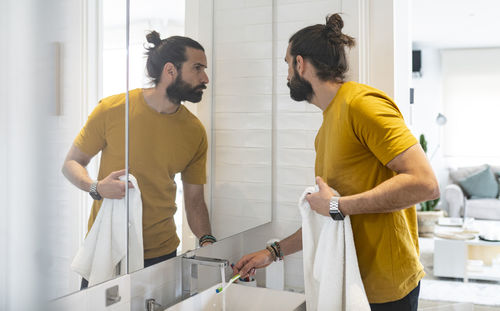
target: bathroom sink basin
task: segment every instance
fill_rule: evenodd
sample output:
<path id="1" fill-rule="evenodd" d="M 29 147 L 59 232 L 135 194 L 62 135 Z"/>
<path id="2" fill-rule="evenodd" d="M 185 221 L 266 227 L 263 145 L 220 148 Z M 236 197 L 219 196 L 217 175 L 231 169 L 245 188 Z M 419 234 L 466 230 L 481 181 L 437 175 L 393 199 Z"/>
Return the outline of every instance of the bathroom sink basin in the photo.
<path id="1" fill-rule="evenodd" d="M 242 311 L 268 311 L 305 310 L 305 295 L 303 294 L 264 288 L 244 286 L 237 284 L 233 284 L 227 288 L 223 293 L 216 293 L 215 291 L 219 284 L 214 286 L 187 299 L 165 310 L 174 311 L 220 311 L 224 310 L 229 311 L 237 310 Z M 223 307 L 224 292 L 225 292 L 225 310 Z"/>

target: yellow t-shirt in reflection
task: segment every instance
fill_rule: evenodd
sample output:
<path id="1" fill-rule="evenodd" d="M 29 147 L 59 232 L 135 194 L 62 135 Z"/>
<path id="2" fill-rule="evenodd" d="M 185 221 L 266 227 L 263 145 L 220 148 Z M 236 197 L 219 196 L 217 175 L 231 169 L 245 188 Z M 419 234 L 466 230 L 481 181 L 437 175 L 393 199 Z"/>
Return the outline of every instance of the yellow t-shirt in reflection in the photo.
<path id="1" fill-rule="evenodd" d="M 175 204 L 176 188 L 174 177 L 176 173 L 181 173 L 182 180 L 191 184 L 206 184 L 206 166 L 207 140 L 205 129 L 199 120 L 182 104 L 174 114 L 160 114 L 146 104 L 142 89 L 136 89 L 129 92 L 129 161 L 130 173 L 136 177 L 142 194 L 144 255 L 145 259 L 158 257 L 173 252 L 179 244 L 173 217 L 177 209 Z M 92 157 L 102 150 L 98 179 L 103 179 L 112 172 L 123 169 L 125 165 L 125 94 L 119 94 L 101 100 L 89 117 L 84 127 L 74 141 L 75 146 Z M 94 201 L 88 223 L 89 231 L 95 219 L 102 201 Z"/>
<path id="2" fill-rule="evenodd" d="M 393 101 L 384 93 L 368 86 L 353 82 L 346 82 L 341 87 L 335 97 L 323 113 L 323 123 L 317 134 L 315 142 L 316 155 L 315 174 L 322 177 L 327 184 L 344 196 L 360 193 L 371 189 L 396 174 L 385 166 L 390 160 L 418 142 L 405 125 L 402 115 Z M 351 220 L 360 271 L 367 295 L 370 303 L 382 303 L 401 299 L 417 286 L 419 281 L 425 274 L 419 260 L 416 208 L 412 207 L 389 213 L 352 215 Z"/>

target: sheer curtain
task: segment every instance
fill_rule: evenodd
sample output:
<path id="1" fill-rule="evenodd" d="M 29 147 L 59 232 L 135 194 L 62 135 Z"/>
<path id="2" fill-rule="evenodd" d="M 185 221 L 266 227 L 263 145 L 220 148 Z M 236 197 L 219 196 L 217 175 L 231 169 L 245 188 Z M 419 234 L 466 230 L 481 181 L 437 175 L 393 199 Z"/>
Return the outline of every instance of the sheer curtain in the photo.
<path id="1" fill-rule="evenodd" d="M 442 59 L 443 89 L 444 113 L 448 118 L 448 122 L 445 128 L 442 142 L 445 157 L 461 166 L 485 163 L 496 164 L 500 163 L 500 60 L 500 48 L 491 48 L 487 49 L 442 50 Z"/>

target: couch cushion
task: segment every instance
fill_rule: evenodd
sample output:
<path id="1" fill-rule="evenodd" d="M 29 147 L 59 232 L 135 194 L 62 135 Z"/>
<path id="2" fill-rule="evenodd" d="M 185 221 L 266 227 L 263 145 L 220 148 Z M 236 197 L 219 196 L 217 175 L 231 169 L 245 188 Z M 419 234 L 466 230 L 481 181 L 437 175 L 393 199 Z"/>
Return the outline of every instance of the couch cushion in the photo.
<path id="1" fill-rule="evenodd" d="M 475 200 L 467 200 L 466 217 L 472 217 L 478 219 L 489 219 L 500 220 L 500 200 L 496 199 L 477 199 Z"/>
<path id="2" fill-rule="evenodd" d="M 489 166 L 486 166 L 486 168 L 477 173 L 458 181 L 459 184 L 464 190 L 467 195 L 472 198 L 497 198 L 499 190 L 499 186 L 496 178 Z"/>

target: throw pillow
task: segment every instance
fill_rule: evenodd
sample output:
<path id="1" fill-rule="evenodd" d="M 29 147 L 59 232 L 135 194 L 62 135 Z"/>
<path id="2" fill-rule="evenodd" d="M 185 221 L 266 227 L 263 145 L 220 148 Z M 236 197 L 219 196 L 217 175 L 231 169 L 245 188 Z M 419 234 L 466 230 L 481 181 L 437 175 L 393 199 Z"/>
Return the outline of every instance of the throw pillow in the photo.
<path id="1" fill-rule="evenodd" d="M 497 198 L 499 191 L 499 186 L 496 178 L 489 166 L 488 165 L 485 169 L 464 179 L 459 181 L 459 184 L 464 190 L 469 197 L 480 198 Z"/>
<path id="2" fill-rule="evenodd" d="M 497 179 L 497 180 L 499 188 L 499 193 L 498 197 L 500 200 L 500 172 L 498 172 L 496 173 Z"/>

